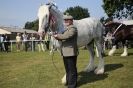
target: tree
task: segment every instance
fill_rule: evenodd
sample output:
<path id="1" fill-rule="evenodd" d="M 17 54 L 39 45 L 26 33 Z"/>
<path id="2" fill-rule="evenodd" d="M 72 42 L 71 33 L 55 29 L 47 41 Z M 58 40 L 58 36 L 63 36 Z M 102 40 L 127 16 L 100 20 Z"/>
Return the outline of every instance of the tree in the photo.
<path id="1" fill-rule="evenodd" d="M 27 22 L 25 23 L 25 27 L 24 28 L 26 29 L 33 30 L 37 31 L 38 30 L 38 26 L 39 22 L 38 19 L 32 22 Z"/>
<path id="2" fill-rule="evenodd" d="M 103 0 L 103 4 L 104 3 L 102 6 L 109 18 L 110 17 L 116 18 L 120 19 L 129 17 L 133 18 L 133 0 Z"/>
<path id="3" fill-rule="evenodd" d="M 87 8 L 83 8 L 79 6 L 74 6 L 76 7 L 71 7 L 67 9 L 64 13 L 64 14 L 68 13 L 73 16 L 74 19 L 77 20 L 88 17 L 90 17 L 90 15 Z"/>

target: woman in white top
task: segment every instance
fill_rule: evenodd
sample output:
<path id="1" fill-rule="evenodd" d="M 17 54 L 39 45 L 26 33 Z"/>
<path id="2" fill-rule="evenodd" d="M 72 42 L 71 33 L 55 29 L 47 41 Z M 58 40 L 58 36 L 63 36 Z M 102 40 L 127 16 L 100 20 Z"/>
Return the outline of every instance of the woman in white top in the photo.
<path id="1" fill-rule="evenodd" d="M 20 33 L 17 33 L 16 39 L 16 43 L 17 51 L 20 51 L 21 47 L 21 43 L 22 39 L 21 38 Z"/>

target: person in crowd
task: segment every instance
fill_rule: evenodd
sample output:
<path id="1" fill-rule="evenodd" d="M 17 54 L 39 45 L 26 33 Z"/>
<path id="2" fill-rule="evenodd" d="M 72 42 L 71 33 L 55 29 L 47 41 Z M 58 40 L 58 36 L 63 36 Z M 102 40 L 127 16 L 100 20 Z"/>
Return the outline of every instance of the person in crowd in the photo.
<path id="1" fill-rule="evenodd" d="M 5 44 L 4 46 L 5 37 L 3 33 L 0 38 L 1 42 L 1 51 L 5 51 Z"/>
<path id="2" fill-rule="evenodd" d="M 64 64 L 66 72 L 66 79 L 68 88 L 76 88 L 77 86 L 77 69 L 76 65 L 77 61 L 78 50 L 77 43 L 77 29 L 73 24 L 73 18 L 72 16 L 67 14 L 68 15 L 64 15 L 64 20 L 66 27 L 66 32 L 65 30 L 63 34 L 56 34 L 52 36 L 54 37 L 58 40 L 62 42 L 61 48 L 61 52 L 63 57 Z"/>
<path id="3" fill-rule="evenodd" d="M 35 45 L 36 41 L 35 43 L 36 38 L 34 33 L 32 33 L 30 38 L 31 42 L 31 50 L 35 51 Z"/>
<path id="4" fill-rule="evenodd" d="M 28 35 L 26 31 L 25 31 L 22 36 L 23 42 L 23 48 L 27 53 L 28 49 Z"/>
<path id="5" fill-rule="evenodd" d="M 20 51 L 21 50 L 21 46 L 22 38 L 20 34 L 21 33 L 17 33 L 16 39 L 16 43 L 17 51 Z"/>
<path id="6" fill-rule="evenodd" d="M 3 35 L 0 35 L 0 51 L 2 51 L 1 48 L 2 50 L 2 46 L 1 37 Z"/>
<path id="7" fill-rule="evenodd" d="M 38 34 L 37 38 L 38 42 L 38 46 L 39 52 L 44 51 L 45 51 L 44 47 L 44 43 L 43 38 L 44 40 L 44 34 Z"/>
<path id="8" fill-rule="evenodd" d="M 9 52 L 10 40 L 10 38 L 8 34 L 5 34 L 4 44 L 5 46 L 5 52 Z"/>

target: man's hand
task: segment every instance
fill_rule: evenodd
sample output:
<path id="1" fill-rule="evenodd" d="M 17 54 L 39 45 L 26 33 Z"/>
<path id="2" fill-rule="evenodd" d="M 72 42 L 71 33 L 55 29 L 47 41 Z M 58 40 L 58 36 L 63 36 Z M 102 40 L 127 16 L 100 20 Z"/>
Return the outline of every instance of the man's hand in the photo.
<path id="1" fill-rule="evenodd" d="M 56 34 L 52 36 L 54 37 L 54 38 L 58 40 L 58 35 Z"/>
<path id="2" fill-rule="evenodd" d="M 46 34 L 43 32 L 38 32 L 38 35 L 42 37 L 43 36 Z"/>
<path id="3" fill-rule="evenodd" d="M 52 36 L 57 37 L 58 37 L 56 33 L 55 35 Z"/>

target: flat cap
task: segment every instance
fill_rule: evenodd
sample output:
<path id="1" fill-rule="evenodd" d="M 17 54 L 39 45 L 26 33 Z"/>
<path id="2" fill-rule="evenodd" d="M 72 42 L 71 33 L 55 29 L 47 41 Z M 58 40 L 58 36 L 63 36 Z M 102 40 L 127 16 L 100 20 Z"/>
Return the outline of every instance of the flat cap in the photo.
<path id="1" fill-rule="evenodd" d="M 72 19 L 74 18 L 70 15 L 68 14 L 70 13 L 65 13 L 67 14 L 63 16 L 64 21 L 66 19 Z"/>

